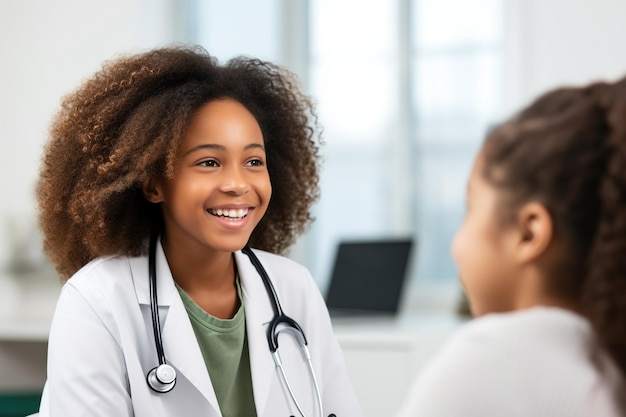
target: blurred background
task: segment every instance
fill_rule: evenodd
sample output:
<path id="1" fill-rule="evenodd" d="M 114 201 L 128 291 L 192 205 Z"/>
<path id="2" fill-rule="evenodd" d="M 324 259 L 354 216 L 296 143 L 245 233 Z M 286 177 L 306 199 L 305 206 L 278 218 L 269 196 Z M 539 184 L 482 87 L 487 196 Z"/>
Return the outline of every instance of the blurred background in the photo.
<path id="1" fill-rule="evenodd" d="M 343 240 L 412 237 L 416 240 L 402 302 L 404 322 L 426 322 L 421 329 L 432 329 L 439 316 L 454 313 L 461 291 L 448 246 L 463 217 L 466 181 L 472 161 L 488 128 L 507 117 L 544 90 L 563 84 L 578 84 L 600 79 L 614 80 L 626 73 L 626 54 L 622 52 L 626 37 L 626 2 L 617 0 L 109 0 L 0 0 L 0 303 L 0 372 L 11 377 L 0 383 L 0 393 L 37 392 L 45 378 L 45 341 L 59 285 L 41 250 L 41 238 L 37 229 L 34 189 L 49 123 L 63 97 L 99 68 L 103 60 L 174 43 L 200 44 L 222 61 L 240 55 L 259 57 L 288 67 L 299 76 L 304 90 L 315 98 L 325 138 L 321 201 L 315 206 L 316 221 L 289 254 L 310 269 L 322 292 L 326 292 L 337 244 Z M 383 397 L 393 407 L 402 400 L 403 386 L 444 339 L 414 339 L 420 331 L 389 333 L 389 323 L 380 329 L 370 326 L 336 326 L 367 415 L 392 415 Z M 372 371 L 371 361 L 398 349 L 408 355 L 397 357 L 403 378 L 386 369 Z M 0 394 L 0 416 L 10 415 L 11 402 Z M 399 381 L 387 393 L 379 391 L 387 379 Z M 380 388 L 359 381 L 378 379 Z M 387 344 L 380 348 L 381 332 Z M 369 401 L 374 388 L 378 397 Z M 444 337 L 450 326 L 438 333 Z"/>

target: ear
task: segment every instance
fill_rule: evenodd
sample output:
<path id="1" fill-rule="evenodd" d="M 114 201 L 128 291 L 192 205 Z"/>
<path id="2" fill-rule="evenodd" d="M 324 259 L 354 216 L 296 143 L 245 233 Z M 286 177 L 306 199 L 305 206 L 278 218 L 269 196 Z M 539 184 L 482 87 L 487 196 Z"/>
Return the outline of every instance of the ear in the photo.
<path id="1" fill-rule="evenodd" d="M 148 201 L 156 204 L 163 202 L 163 193 L 161 183 L 162 182 L 152 177 L 144 182 L 142 186 L 143 195 Z"/>
<path id="2" fill-rule="evenodd" d="M 553 238 L 553 223 L 552 218 L 546 207 L 542 204 L 537 202 L 531 202 L 522 206 L 517 215 L 517 223 L 518 229 L 516 258 L 522 263 L 532 262 L 545 253 Z"/>

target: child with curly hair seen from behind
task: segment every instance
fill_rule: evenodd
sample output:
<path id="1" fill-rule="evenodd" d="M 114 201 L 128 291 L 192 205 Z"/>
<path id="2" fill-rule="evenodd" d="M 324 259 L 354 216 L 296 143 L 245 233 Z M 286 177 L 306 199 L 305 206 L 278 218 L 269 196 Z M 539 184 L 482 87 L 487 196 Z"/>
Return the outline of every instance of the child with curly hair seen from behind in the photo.
<path id="1" fill-rule="evenodd" d="M 626 415 L 626 389 L 624 383 L 626 372 L 626 78 L 614 83 L 600 82 L 577 88 L 563 87 L 546 93 L 510 120 L 491 131 L 475 161 L 468 184 L 466 217 L 453 242 L 452 251 L 475 319 L 455 335 L 417 379 L 400 414 L 404 417 L 474 417 L 497 416 L 524 417 L 614 417 Z"/>
<path id="2" fill-rule="evenodd" d="M 199 47 L 166 47 L 112 60 L 66 99 L 51 128 L 38 186 L 41 228 L 45 238 L 45 250 L 65 282 L 50 329 L 47 380 L 40 408 L 40 416 L 254 416 L 323 415 L 361 416 L 323 300 L 307 269 L 282 256 L 311 220 L 310 206 L 318 197 L 318 137 L 313 102 L 298 90 L 295 78 L 283 68 L 256 59 L 236 58 L 222 65 Z M 277 313 L 271 292 L 253 263 L 257 260 L 265 269 L 284 313 L 295 321 L 306 335 L 304 339 L 283 321 L 275 330 L 269 325 Z M 282 378 L 268 344 L 274 333 L 287 379 Z M 310 368 L 300 350 L 308 342 Z"/>

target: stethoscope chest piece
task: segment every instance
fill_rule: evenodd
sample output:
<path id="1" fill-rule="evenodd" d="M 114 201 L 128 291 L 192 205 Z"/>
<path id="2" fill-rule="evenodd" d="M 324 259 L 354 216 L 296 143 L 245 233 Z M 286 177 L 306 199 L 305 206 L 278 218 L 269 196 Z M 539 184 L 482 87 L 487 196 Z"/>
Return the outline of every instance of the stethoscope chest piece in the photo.
<path id="1" fill-rule="evenodd" d="M 157 392 L 161 393 L 165 393 L 171 391 L 174 387 L 176 383 L 176 372 L 173 367 L 168 364 L 161 364 L 154 368 L 148 373 L 147 377 L 147 381 L 150 388 Z"/>

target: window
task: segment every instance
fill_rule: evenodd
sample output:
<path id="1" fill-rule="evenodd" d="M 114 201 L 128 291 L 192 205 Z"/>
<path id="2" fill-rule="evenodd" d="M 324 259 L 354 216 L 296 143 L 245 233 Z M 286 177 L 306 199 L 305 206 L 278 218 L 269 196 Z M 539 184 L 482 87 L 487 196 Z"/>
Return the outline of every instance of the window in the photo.
<path id="1" fill-rule="evenodd" d="M 398 43 L 397 31 L 399 16 L 397 2 L 370 0 L 312 0 L 310 4 L 310 92 L 318 101 L 320 121 L 324 127 L 325 155 L 322 177 L 322 196 L 315 213 L 317 220 L 312 229 L 310 246 L 316 257 L 311 267 L 323 290 L 326 285 L 336 247 L 340 240 L 412 234 L 410 211 L 412 180 L 409 175 L 404 175 L 405 164 L 399 163 L 406 140 L 406 127 L 402 125 L 401 112 L 405 111 L 400 92 L 404 86 L 399 83 L 401 50 Z"/>
<path id="2" fill-rule="evenodd" d="M 464 1 L 460 0 L 366 0 L 312 0 L 310 20 L 311 54 L 311 92 L 318 100 L 327 143 L 322 199 L 317 208 L 318 221 L 313 229 L 317 256 L 328 266 L 329 252 L 339 239 L 368 236 L 413 234 L 418 241 L 413 279 L 426 283 L 451 282 L 457 275 L 449 250 L 451 240 L 463 216 L 466 178 L 474 155 L 488 126 L 496 120 L 500 97 L 501 12 L 499 0 Z M 327 270 L 320 270 L 318 276 L 327 277 Z"/>
<path id="3" fill-rule="evenodd" d="M 281 0 L 201 0 L 191 2 L 190 13 L 191 41 L 201 45 L 221 61 L 225 61 L 235 56 L 246 55 L 279 63 L 282 59 L 281 42 Z"/>
<path id="4" fill-rule="evenodd" d="M 495 123 L 501 99 L 501 28 L 502 14 L 500 0 L 480 0 L 469 2 L 461 0 L 416 0 L 411 3 L 411 75 L 414 128 L 411 133 L 414 149 L 414 175 L 417 179 L 415 199 L 415 231 L 421 242 L 417 279 L 447 280 L 457 275 L 449 250 L 451 240 L 463 217 L 466 182 L 473 158 L 489 125 Z"/>

